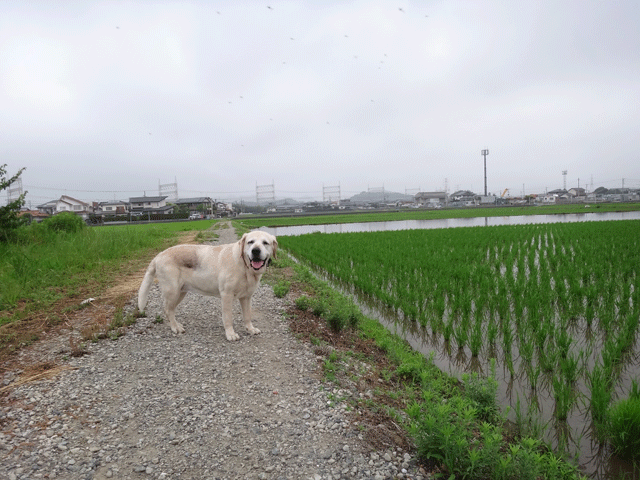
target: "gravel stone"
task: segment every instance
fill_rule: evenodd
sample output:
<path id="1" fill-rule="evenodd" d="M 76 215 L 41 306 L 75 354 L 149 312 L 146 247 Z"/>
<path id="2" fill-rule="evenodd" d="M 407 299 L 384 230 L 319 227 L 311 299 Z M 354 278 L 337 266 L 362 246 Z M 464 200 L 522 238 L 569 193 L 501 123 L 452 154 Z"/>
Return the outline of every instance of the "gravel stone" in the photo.
<path id="1" fill-rule="evenodd" d="M 18 385 L 0 400 L 0 477 L 12 480 L 41 479 L 85 480 L 90 479 L 308 479 L 321 480 L 393 478 L 401 471 L 404 479 L 428 479 L 407 451 L 372 452 L 359 429 L 348 420 L 346 405 L 330 401 L 335 385 L 322 381 L 314 348 L 298 341 L 290 334 L 283 314 L 287 300 L 275 298 L 271 287 L 262 283 L 253 297 L 254 323 L 263 333 L 253 337 L 243 330 L 238 302 L 233 306 L 239 341 L 227 342 L 221 322 L 220 299 L 187 294 L 176 312 L 187 333 L 174 336 L 167 322 L 156 323 L 156 315 L 164 317 L 157 283 L 151 288 L 146 314 L 116 340 L 104 340 L 87 344 L 88 355 L 68 359 L 70 368 L 52 378 Z M 233 229 L 221 227 L 218 243 L 237 241 Z M 13 370 L 0 379 L 0 385 L 11 385 L 21 374 Z M 124 312 L 134 310 L 135 297 Z"/>

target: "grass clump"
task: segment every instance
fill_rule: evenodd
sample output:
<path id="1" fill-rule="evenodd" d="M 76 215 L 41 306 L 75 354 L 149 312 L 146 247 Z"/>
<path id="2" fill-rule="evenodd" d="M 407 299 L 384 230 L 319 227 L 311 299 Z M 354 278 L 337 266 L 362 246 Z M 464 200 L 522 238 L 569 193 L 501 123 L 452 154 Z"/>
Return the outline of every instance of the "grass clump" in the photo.
<path id="1" fill-rule="evenodd" d="M 302 311 L 306 311 L 310 308 L 311 302 L 311 298 L 306 295 L 302 295 L 298 297 L 297 297 L 294 302 L 297 308 Z"/>
<path id="2" fill-rule="evenodd" d="M 277 284 L 273 286 L 274 295 L 278 298 L 282 298 L 288 294 L 290 290 L 291 284 L 289 281 L 283 280 L 277 283 Z"/>
<path id="3" fill-rule="evenodd" d="M 498 383 L 495 377 L 495 372 L 496 364 L 495 359 L 491 359 L 491 376 L 484 378 L 475 373 L 462 375 L 462 379 L 466 396 L 474 403 L 479 418 L 485 421 L 493 421 L 498 418 L 499 408 L 497 402 L 497 397 Z"/>

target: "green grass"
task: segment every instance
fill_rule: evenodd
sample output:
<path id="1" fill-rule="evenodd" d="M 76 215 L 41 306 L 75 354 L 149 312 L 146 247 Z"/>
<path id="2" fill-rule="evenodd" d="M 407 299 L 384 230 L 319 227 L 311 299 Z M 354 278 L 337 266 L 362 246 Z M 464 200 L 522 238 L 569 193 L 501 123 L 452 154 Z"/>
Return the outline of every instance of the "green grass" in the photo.
<path id="1" fill-rule="evenodd" d="M 77 231 L 56 230 L 44 223 L 22 227 L 17 233 L 17 242 L 0 244 L 0 324 L 9 322 L 51 305 L 62 298 L 78 295 L 90 286 L 98 291 L 117 279 L 116 272 L 120 265 L 137 261 L 147 251 L 156 251 L 178 241 L 177 233 L 195 229 L 202 230 L 210 227 L 213 221 L 202 221 L 109 226 L 105 227 L 82 228 Z"/>
<path id="2" fill-rule="evenodd" d="M 451 218 L 465 218 L 491 216 L 543 215 L 578 213 L 635 211 L 640 210 L 640 203 L 602 203 L 590 205 L 587 209 L 584 204 L 551 205 L 547 206 L 481 207 L 446 209 L 425 209 L 363 213 L 359 211 L 342 214 L 323 214 L 288 217 L 261 217 L 257 218 L 245 217 L 235 221 L 248 229 L 264 227 L 329 224 L 342 223 L 355 223 L 412 220 L 427 220 Z"/>

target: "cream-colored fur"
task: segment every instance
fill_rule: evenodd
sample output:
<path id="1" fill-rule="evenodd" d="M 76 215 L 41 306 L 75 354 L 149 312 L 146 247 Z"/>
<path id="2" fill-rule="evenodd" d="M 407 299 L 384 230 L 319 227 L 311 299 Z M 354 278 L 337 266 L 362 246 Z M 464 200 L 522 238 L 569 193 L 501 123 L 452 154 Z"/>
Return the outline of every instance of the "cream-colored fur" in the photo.
<path id="1" fill-rule="evenodd" d="M 202 245 L 180 245 L 169 248 L 159 254 L 151 261 L 140 287 L 138 297 L 138 307 L 141 312 L 146 307 L 148 292 L 155 276 L 158 280 L 163 299 L 165 314 L 174 333 L 184 333 L 184 328 L 175 318 L 175 310 L 188 291 L 203 295 L 220 297 L 222 302 L 222 319 L 227 339 L 231 341 L 240 339 L 233 327 L 232 306 L 235 299 L 239 300 L 246 330 L 253 335 L 261 332 L 252 325 L 251 310 L 251 299 L 271 258 L 276 258 L 277 240 L 273 235 L 260 231 L 253 231 L 243 235 L 238 242 L 218 246 Z"/>

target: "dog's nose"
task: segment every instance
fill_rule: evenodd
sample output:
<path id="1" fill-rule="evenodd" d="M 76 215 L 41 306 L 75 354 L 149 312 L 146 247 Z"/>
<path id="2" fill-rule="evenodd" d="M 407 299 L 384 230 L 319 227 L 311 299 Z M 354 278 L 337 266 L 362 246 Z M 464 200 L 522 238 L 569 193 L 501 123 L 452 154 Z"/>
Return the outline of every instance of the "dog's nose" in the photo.
<path id="1" fill-rule="evenodd" d="M 261 249 L 256 247 L 251 250 L 252 256 L 255 257 L 259 256 L 261 253 Z"/>

